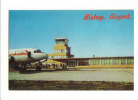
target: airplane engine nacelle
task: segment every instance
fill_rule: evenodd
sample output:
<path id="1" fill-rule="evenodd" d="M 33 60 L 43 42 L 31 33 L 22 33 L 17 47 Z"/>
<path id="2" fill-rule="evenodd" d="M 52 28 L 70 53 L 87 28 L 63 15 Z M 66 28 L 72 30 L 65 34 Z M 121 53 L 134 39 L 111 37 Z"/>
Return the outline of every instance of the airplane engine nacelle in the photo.
<path id="1" fill-rule="evenodd" d="M 28 54 L 28 58 L 31 58 L 31 52 L 29 50 Z"/>

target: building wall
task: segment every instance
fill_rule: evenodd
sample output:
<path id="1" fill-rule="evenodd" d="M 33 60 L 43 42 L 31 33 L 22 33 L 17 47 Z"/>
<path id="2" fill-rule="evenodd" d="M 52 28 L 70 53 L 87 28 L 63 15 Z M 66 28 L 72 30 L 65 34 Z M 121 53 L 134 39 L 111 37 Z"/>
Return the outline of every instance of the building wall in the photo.
<path id="1" fill-rule="evenodd" d="M 133 65 L 134 63 L 134 59 L 132 58 L 114 58 L 108 59 L 110 58 L 106 59 L 90 59 L 90 63 L 88 64 L 93 65 Z"/>
<path id="2" fill-rule="evenodd" d="M 134 63 L 134 58 L 132 57 L 119 57 L 121 58 L 117 57 L 112 57 L 110 58 L 94 58 L 84 59 L 86 58 L 82 59 L 84 58 L 80 59 L 74 59 L 68 60 L 67 66 L 68 65 L 70 67 L 74 67 L 79 68 L 76 66 L 81 66 L 96 67 L 106 67 L 104 66 L 111 67 L 121 67 L 122 66 L 123 67 L 127 65 L 127 66 L 130 65 L 132 65 L 128 67 L 133 67 Z"/>

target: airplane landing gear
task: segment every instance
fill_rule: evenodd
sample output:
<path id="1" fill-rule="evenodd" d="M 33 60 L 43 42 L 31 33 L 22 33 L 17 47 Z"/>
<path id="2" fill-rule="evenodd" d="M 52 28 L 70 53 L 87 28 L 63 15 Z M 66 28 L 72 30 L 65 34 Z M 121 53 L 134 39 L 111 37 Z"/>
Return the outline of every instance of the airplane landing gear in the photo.
<path id="1" fill-rule="evenodd" d="M 36 69 L 36 71 L 40 71 L 41 69 L 41 67 L 37 66 Z"/>
<path id="2" fill-rule="evenodd" d="M 42 63 L 40 62 L 36 64 L 36 71 L 40 71 L 42 67 Z"/>
<path id="3" fill-rule="evenodd" d="M 26 64 L 22 63 L 24 64 L 19 64 L 19 71 L 21 72 L 26 71 Z"/>
<path id="4" fill-rule="evenodd" d="M 37 62 L 33 64 L 30 63 L 29 65 L 29 62 L 24 62 L 22 63 L 18 63 L 19 72 L 24 72 L 29 69 L 31 70 L 32 69 L 36 69 L 36 71 L 40 71 L 42 67 L 42 63 L 41 62 Z"/>

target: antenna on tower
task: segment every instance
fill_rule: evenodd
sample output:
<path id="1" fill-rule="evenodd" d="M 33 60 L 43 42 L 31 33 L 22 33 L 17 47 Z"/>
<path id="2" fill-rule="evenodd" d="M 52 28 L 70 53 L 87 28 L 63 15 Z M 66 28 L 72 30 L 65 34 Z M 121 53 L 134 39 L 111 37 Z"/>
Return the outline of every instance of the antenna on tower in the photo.
<path id="1" fill-rule="evenodd" d="M 58 35 L 57 33 L 55 38 L 59 37 L 58 36 Z"/>
<path id="2" fill-rule="evenodd" d="M 59 33 L 57 33 L 56 38 L 58 38 L 59 37 Z"/>
<path id="3" fill-rule="evenodd" d="M 66 39 L 67 37 L 67 32 L 65 35 Z"/>
<path id="4" fill-rule="evenodd" d="M 62 31 L 61 33 L 61 39 L 62 37 Z"/>

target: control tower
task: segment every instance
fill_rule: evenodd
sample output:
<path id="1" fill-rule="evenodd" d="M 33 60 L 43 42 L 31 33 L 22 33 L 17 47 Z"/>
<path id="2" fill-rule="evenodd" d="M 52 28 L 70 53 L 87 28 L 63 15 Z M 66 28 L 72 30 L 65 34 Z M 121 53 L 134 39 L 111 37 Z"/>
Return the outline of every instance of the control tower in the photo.
<path id="1" fill-rule="evenodd" d="M 72 48 L 68 47 L 68 42 L 70 41 L 66 38 L 55 38 L 55 41 L 56 45 L 52 48 L 54 49 L 54 53 L 53 54 L 49 54 L 49 58 L 73 58 L 74 56 L 75 55 L 71 55 L 70 49 Z"/>

